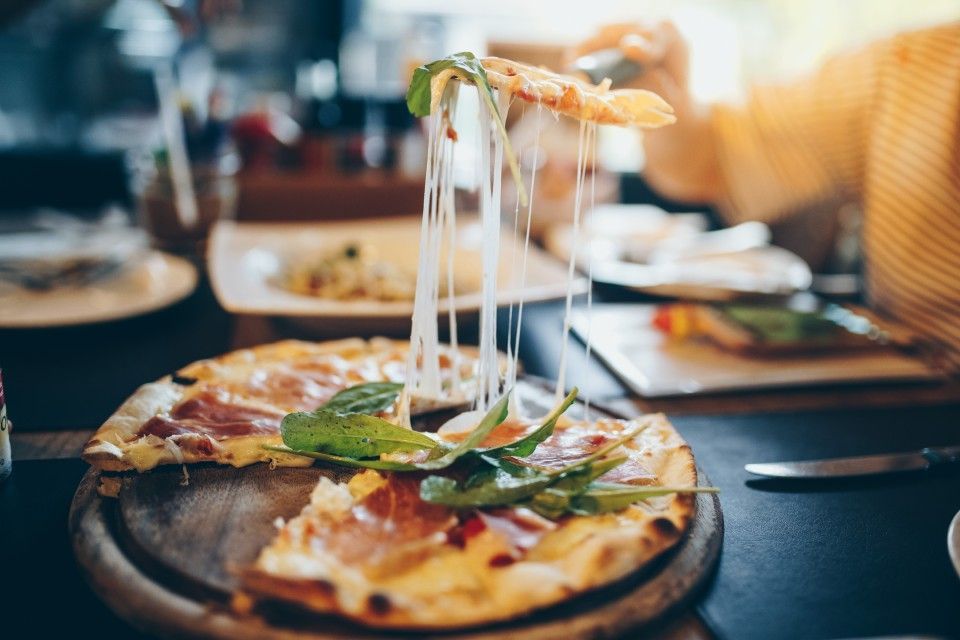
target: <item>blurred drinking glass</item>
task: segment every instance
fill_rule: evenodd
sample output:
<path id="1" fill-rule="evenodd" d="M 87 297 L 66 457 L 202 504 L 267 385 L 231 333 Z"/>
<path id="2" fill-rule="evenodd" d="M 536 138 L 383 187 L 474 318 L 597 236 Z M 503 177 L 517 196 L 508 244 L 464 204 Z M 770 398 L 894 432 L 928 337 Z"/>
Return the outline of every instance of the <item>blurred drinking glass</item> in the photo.
<path id="1" fill-rule="evenodd" d="M 152 245 L 162 250 L 198 258 L 203 257 L 209 232 L 216 221 L 235 218 L 238 188 L 236 175 L 240 164 L 237 154 L 233 152 L 225 153 L 202 163 L 191 163 L 190 174 L 196 206 L 196 218 L 192 221 L 179 211 L 171 173 L 165 152 L 161 151 L 148 156 L 136 157 L 133 169 L 133 191 L 136 197 L 140 223 L 150 236 Z"/>

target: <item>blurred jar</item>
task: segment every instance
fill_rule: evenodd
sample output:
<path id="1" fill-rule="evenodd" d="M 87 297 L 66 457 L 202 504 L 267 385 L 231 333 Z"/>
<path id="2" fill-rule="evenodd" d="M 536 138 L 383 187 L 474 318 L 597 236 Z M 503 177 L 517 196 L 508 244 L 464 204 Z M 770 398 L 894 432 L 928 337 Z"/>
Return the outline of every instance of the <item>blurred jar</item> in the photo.
<path id="1" fill-rule="evenodd" d="M 192 225 L 186 225 L 177 208 L 177 200 L 170 170 L 163 153 L 155 154 L 153 158 L 140 158 L 135 161 L 132 173 L 133 181 L 133 192 L 136 198 L 140 223 L 150 236 L 152 245 L 157 249 L 194 257 L 201 257 L 205 254 L 207 238 L 213 225 L 219 220 L 235 218 L 238 193 L 237 174 L 240 164 L 238 155 L 231 151 L 209 161 L 191 164 L 190 170 L 193 195 L 196 205 L 196 219 Z"/>

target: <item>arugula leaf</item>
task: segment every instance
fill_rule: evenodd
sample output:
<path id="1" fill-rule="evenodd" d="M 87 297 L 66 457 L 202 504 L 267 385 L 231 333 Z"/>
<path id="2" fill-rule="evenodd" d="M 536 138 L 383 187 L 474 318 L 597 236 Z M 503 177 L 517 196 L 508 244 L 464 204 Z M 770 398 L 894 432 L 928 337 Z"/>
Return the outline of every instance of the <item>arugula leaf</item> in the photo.
<path id="1" fill-rule="evenodd" d="M 608 454 L 640 433 L 648 425 L 644 425 L 600 448 L 588 456 L 560 469 L 546 470 L 525 466 L 512 457 L 502 457 L 495 455 L 501 448 L 477 452 L 477 458 L 486 463 L 489 467 L 473 474 L 460 484 L 450 477 L 430 476 L 421 483 L 421 499 L 458 508 L 512 504 L 519 501 L 530 500 L 532 506 L 543 514 L 557 517 L 569 509 L 571 497 L 584 490 L 592 481 L 628 459 L 625 455 L 603 460 Z M 568 397 L 549 417 L 554 422 L 576 396 Z M 532 452 L 539 441 L 531 441 L 520 449 Z"/>
<path id="2" fill-rule="evenodd" d="M 345 467 L 371 469 L 385 471 L 414 471 L 418 468 L 414 464 L 388 460 L 372 459 L 357 459 L 349 457 L 327 454 L 322 452 L 298 450 L 280 446 L 264 445 L 263 449 L 289 454 L 294 454 L 319 460 Z"/>
<path id="3" fill-rule="evenodd" d="M 577 515 L 592 515 L 621 510 L 635 503 L 646 499 L 668 495 L 672 493 L 718 493 L 719 489 L 712 487 L 674 487 L 652 486 L 638 486 L 611 484 L 599 484 L 585 492 L 570 498 L 569 511 Z"/>
<path id="4" fill-rule="evenodd" d="M 286 415 L 281 424 L 281 434 L 288 449 L 266 448 L 310 457 L 345 466 L 399 471 L 432 470 L 444 469 L 475 449 L 493 429 L 506 419 L 509 396 L 508 392 L 484 417 L 473 431 L 457 446 L 447 449 L 440 455 L 419 463 L 405 463 L 392 461 L 358 460 L 398 451 L 440 450 L 441 444 L 423 434 L 398 426 L 376 417 L 359 414 L 342 415 L 323 409 L 308 413 L 297 413 Z"/>
<path id="5" fill-rule="evenodd" d="M 619 466 L 628 460 L 628 456 L 617 456 L 595 462 L 586 466 L 579 467 L 565 474 L 558 480 L 551 485 L 551 489 L 564 492 L 571 495 L 585 491 L 589 484 L 609 471 Z"/>
<path id="6" fill-rule="evenodd" d="M 469 481 L 462 485 L 452 478 L 434 475 L 429 476 L 420 482 L 420 497 L 425 501 L 457 508 L 509 505 L 533 496 L 548 486 L 554 479 L 544 475 L 538 475 L 527 477 L 515 477 L 497 468 L 485 482 Z"/>
<path id="7" fill-rule="evenodd" d="M 516 473 L 507 466 L 501 467 L 501 463 L 512 465 L 507 459 L 493 459 L 497 466 L 485 468 L 471 475 L 461 483 L 457 483 L 454 479 L 440 476 L 430 476 L 421 482 L 420 494 L 423 500 L 458 508 L 506 505 L 528 500 L 532 508 L 541 512 L 548 511 L 557 517 L 567 510 L 571 496 L 585 489 L 594 480 L 626 460 L 625 455 L 578 468 L 562 476 L 539 473 L 527 467 L 513 465 L 517 470 L 526 470 Z"/>
<path id="8" fill-rule="evenodd" d="M 477 448 L 495 427 L 502 423 L 507 418 L 509 394 L 508 391 L 488 412 L 473 431 L 455 447 L 436 459 L 417 464 L 418 469 L 427 470 L 439 470 L 447 467 L 465 454 Z"/>
<path id="9" fill-rule="evenodd" d="M 627 456 L 618 456 L 596 462 L 563 475 L 542 492 L 535 495 L 530 499 L 528 506 L 542 515 L 552 519 L 558 518 L 569 510 L 572 497 L 587 490 L 590 483 L 614 468 L 627 461 Z"/>
<path id="10" fill-rule="evenodd" d="M 408 109 L 414 117 L 424 117 L 430 114 L 432 109 L 432 79 L 444 71 L 451 69 L 458 78 L 476 85 L 480 96 L 486 104 L 496 123 L 504 145 L 504 151 L 513 177 L 519 189 L 519 198 L 521 205 L 526 205 L 527 197 L 519 166 L 508 137 L 502 117 L 498 110 L 486 72 L 478 58 L 471 52 L 464 51 L 420 66 L 413 73 L 406 97 Z"/>
<path id="11" fill-rule="evenodd" d="M 476 85 L 481 92 L 486 92 L 491 103 L 493 98 L 492 88 L 490 87 L 486 72 L 479 60 L 472 52 L 465 51 L 453 54 L 446 57 L 418 67 L 413 74 L 406 97 L 408 109 L 414 117 L 425 117 L 431 113 L 432 103 L 431 80 L 441 72 L 451 68 L 459 77 Z M 499 114 L 494 107 L 494 113 Z"/>
<path id="12" fill-rule="evenodd" d="M 319 451 L 324 453 L 355 458 L 367 458 L 398 451 L 410 452 L 436 448 L 439 443 L 424 434 L 396 425 L 377 417 L 358 413 L 342 414 L 323 408 L 312 412 L 291 413 L 284 417 L 281 423 L 281 433 L 283 441 L 291 450 L 306 451 Z"/>
<path id="13" fill-rule="evenodd" d="M 337 393 L 319 408 L 335 412 L 339 414 L 359 413 L 366 414 L 375 414 L 390 408 L 394 403 L 403 387 L 403 383 L 383 382 L 370 382 L 352 386 Z"/>
<path id="14" fill-rule="evenodd" d="M 477 458 L 488 465 L 492 468 L 500 469 L 516 477 L 527 477 L 533 475 L 542 473 L 544 468 L 519 463 L 518 459 L 505 457 L 487 456 L 482 452 L 478 452 Z"/>
<path id="15" fill-rule="evenodd" d="M 487 449 L 483 451 L 484 456 L 497 457 L 507 456 L 524 457 L 531 455 L 535 450 L 537 446 L 551 436 L 557 423 L 562 415 L 574 402 L 578 394 L 578 388 L 573 388 L 569 394 L 546 417 L 541 425 L 531 433 L 512 443 L 498 447 Z"/>
<path id="16" fill-rule="evenodd" d="M 570 497 L 566 492 L 556 491 L 548 487 L 547 489 L 533 496 L 523 504 L 537 513 L 542 516 L 552 520 L 556 520 L 568 513 Z"/>

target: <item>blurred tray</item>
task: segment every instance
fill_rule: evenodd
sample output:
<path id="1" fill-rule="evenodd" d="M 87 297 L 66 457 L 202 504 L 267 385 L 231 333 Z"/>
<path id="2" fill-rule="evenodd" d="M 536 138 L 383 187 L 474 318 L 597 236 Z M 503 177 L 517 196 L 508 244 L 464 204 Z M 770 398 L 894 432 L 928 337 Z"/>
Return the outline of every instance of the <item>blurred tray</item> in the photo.
<path id="1" fill-rule="evenodd" d="M 610 304 L 595 307 L 589 317 L 585 311 L 576 311 L 572 320 L 572 328 L 585 341 L 589 333 L 593 351 L 628 387 L 641 396 L 654 397 L 739 391 L 783 387 L 880 382 L 911 382 L 940 380 L 944 375 L 920 360 L 890 348 L 871 351 L 813 354 L 808 356 L 771 358 L 751 358 L 723 351 L 708 343 L 697 341 L 673 342 L 652 326 L 652 317 L 657 305 L 641 304 Z"/>

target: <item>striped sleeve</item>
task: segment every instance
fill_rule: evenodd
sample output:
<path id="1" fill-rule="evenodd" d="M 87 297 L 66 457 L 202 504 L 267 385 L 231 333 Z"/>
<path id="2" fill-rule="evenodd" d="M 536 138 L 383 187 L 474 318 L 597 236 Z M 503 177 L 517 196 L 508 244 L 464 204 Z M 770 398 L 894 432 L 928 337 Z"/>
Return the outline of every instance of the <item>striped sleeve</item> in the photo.
<path id="1" fill-rule="evenodd" d="M 712 126 L 724 193 L 719 205 L 731 223 L 748 219 L 774 222 L 797 212 L 826 202 L 860 198 L 870 123 L 869 118 L 878 83 L 878 68 L 886 45 L 882 43 L 829 60 L 815 75 L 790 85 L 755 87 L 744 106 L 716 105 L 712 112 Z"/>

